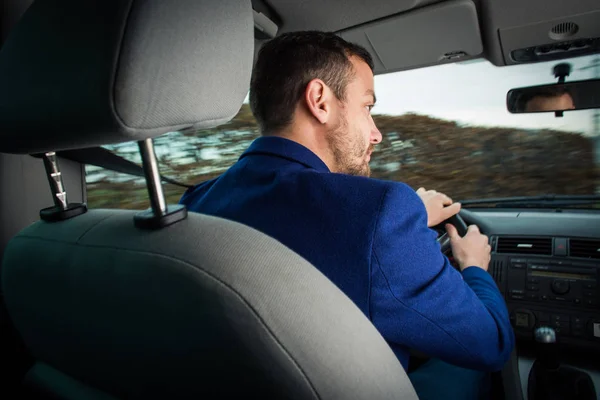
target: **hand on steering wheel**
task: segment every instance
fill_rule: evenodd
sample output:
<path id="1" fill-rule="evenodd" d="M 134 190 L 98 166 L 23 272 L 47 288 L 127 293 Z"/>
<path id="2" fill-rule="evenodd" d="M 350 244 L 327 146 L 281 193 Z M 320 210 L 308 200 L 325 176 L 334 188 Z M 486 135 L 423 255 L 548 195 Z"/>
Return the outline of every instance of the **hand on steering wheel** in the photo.
<path id="1" fill-rule="evenodd" d="M 457 230 L 459 235 L 462 237 L 466 235 L 468 228 L 468 226 L 460 215 L 461 214 L 456 214 L 449 218 L 439 225 L 444 228 L 446 224 L 450 224 L 454 226 Z M 447 254 L 451 247 L 450 237 L 446 231 L 444 234 L 437 239 L 438 243 L 440 244 L 442 253 Z"/>
<path id="2" fill-rule="evenodd" d="M 444 193 L 433 190 L 427 190 L 421 186 L 415 193 L 420 197 L 424 204 L 426 209 L 428 219 L 427 224 L 430 227 L 438 225 L 452 216 L 458 213 L 461 209 L 461 203 L 454 203 L 452 199 Z"/>
<path id="3" fill-rule="evenodd" d="M 458 234 L 462 237 L 467 234 L 468 228 L 465 222 L 459 214 L 461 207 L 460 203 L 454 203 L 452 199 L 445 194 L 434 190 L 430 190 L 420 187 L 416 192 L 423 202 L 425 206 L 428 218 L 428 227 L 436 226 L 445 230 L 445 224 L 451 224 L 456 228 Z M 447 232 L 437 239 L 441 247 L 442 253 L 447 254 L 451 247 L 451 241 Z"/>
<path id="4" fill-rule="evenodd" d="M 491 257 L 491 247 L 488 237 L 480 232 L 476 225 L 467 226 L 461 216 L 457 214 L 443 222 L 444 227 L 448 224 L 452 225 L 455 229 L 451 229 L 450 233 L 447 231 L 437 239 L 443 253 L 447 255 L 452 248 L 454 258 L 458 264 L 456 268 L 462 271 L 467 268 L 472 267 L 478 267 L 487 271 Z"/>

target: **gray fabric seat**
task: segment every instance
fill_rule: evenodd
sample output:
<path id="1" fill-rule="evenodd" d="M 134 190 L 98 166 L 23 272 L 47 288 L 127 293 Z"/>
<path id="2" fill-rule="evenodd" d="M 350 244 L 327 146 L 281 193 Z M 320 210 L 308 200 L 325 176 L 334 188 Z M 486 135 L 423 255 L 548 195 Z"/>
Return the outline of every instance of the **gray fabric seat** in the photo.
<path id="1" fill-rule="evenodd" d="M 33 394 L 43 398 L 75 399 L 232 398 L 349 399 L 410 399 L 417 398 L 396 356 L 370 322 L 346 296 L 310 264 L 273 239 L 238 223 L 196 214 L 162 229 L 142 230 L 133 225 L 135 211 L 93 210 L 60 222 L 36 222 L 11 240 L 4 252 L 1 283 L 9 315 L 35 362 L 23 381 Z M 151 138 L 176 129 L 214 126 L 235 116 L 248 89 L 252 60 L 252 12 L 249 1 L 226 2 L 205 0 L 151 1 L 115 0 L 37 0 L 1 50 L 0 61 L 0 151 L 24 154 Z M 41 52 L 30 51 L 33 43 L 45 43 Z"/>
<path id="2" fill-rule="evenodd" d="M 141 232 L 132 225 L 133 211 L 96 210 L 60 223 L 37 223 L 23 231 L 11 241 L 4 262 L 4 280 L 8 309 L 28 348 L 43 365 L 36 366 L 27 377 L 31 385 L 72 390 L 68 377 L 117 397 L 128 398 L 229 398 L 253 394 L 258 398 L 329 399 L 375 399 L 412 398 L 414 394 L 401 366 L 383 339 L 353 303 L 310 264 L 276 241 L 246 226 L 214 217 L 192 214 L 184 221 L 158 231 Z M 47 377 L 57 376 L 57 370 L 64 374 L 60 386 Z"/>

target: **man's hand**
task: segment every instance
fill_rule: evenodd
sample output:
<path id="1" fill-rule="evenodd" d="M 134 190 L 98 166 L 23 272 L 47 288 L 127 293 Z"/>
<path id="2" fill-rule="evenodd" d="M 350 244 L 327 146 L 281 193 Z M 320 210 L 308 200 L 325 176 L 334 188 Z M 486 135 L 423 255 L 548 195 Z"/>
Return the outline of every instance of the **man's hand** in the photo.
<path id="1" fill-rule="evenodd" d="M 421 187 L 416 192 L 419 196 L 425 205 L 428 217 L 428 227 L 432 227 L 437 225 L 454 215 L 455 215 L 460 211 L 461 207 L 460 203 L 453 203 L 451 198 L 442 193 L 431 190 L 426 190 Z"/>
<path id="2" fill-rule="evenodd" d="M 479 228 L 475 225 L 470 225 L 466 235 L 461 238 L 454 226 L 450 224 L 446 224 L 445 228 L 450 238 L 453 256 L 458 262 L 461 271 L 471 266 L 475 266 L 483 269 L 487 271 L 491 256 L 491 247 L 488 242 L 488 237 L 480 233 Z"/>

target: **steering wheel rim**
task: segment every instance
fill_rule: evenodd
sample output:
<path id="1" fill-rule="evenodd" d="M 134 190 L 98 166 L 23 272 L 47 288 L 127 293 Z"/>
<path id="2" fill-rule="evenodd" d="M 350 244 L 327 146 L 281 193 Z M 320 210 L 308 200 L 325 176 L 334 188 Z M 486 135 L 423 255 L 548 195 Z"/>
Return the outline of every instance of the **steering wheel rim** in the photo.
<path id="1" fill-rule="evenodd" d="M 468 228 L 466 223 L 459 213 L 449 218 L 439 225 L 443 227 L 447 224 L 452 224 L 457 230 L 459 235 L 462 237 L 466 235 Z M 446 254 L 450 250 L 451 246 L 450 242 L 450 238 L 447 232 L 442 235 L 437 240 L 440 245 L 442 253 Z"/>

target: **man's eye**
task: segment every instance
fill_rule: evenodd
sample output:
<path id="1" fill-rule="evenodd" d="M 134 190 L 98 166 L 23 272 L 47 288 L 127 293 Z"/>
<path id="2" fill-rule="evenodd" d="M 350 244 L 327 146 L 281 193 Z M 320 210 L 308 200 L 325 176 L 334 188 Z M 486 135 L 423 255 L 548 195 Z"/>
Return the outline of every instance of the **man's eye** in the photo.
<path id="1" fill-rule="evenodd" d="M 374 105 L 367 105 L 364 107 L 366 107 L 368 112 L 371 112 L 372 108 L 373 110 Z"/>

